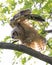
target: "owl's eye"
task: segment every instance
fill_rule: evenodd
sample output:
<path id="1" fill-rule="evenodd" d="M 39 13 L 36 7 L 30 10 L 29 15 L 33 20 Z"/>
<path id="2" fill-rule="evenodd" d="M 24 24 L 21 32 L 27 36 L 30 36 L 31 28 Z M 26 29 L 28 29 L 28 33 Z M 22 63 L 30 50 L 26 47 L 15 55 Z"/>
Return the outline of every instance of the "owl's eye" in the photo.
<path id="1" fill-rule="evenodd" d="M 18 33 L 16 31 L 12 33 L 12 38 L 16 38 L 14 37 L 18 36 Z"/>
<path id="2" fill-rule="evenodd" d="M 15 35 L 18 36 L 18 34 L 15 30 L 15 32 L 13 32 L 14 37 Z"/>

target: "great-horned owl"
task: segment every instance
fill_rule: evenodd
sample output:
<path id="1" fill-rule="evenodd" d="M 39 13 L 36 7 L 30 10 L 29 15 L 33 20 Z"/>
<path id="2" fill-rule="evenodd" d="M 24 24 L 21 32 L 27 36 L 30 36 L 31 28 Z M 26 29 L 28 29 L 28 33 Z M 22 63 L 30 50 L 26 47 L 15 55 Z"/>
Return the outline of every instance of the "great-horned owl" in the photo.
<path id="1" fill-rule="evenodd" d="M 10 21 L 10 25 L 11 25 L 13 29 L 12 33 L 12 37 L 13 39 L 17 39 L 21 40 L 22 44 L 27 46 L 38 51 L 40 50 L 44 50 L 46 43 L 45 37 L 44 39 L 39 33 L 38 35 L 37 29 L 36 31 L 32 25 L 31 27 L 31 25 L 28 21 L 29 19 L 36 20 L 43 21 L 45 20 L 41 17 L 37 15 L 31 13 L 31 10 L 28 9 L 26 10 L 21 11 L 13 17 Z"/>

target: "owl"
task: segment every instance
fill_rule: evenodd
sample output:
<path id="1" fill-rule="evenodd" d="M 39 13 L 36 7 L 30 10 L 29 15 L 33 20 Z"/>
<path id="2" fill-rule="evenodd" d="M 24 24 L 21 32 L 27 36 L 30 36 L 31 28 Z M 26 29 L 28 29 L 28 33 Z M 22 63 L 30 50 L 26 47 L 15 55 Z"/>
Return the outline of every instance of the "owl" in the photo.
<path id="1" fill-rule="evenodd" d="M 11 35 L 11 36 L 14 40 L 17 39 L 15 40 L 20 40 L 22 44 L 23 45 L 24 45 L 38 51 L 41 51 L 45 49 L 46 47 L 46 42 L 45 38 L 40 35 L 37 31 L 38 30 L 35 30 L 33 26 L 29 23 L 29 20 L 34 20 L 41 21 L 39 22 L 45 21 L 41 16 L 34 14 L 33 15 L 30 9 L 25 9 L 27 10 L 23 10 L 16 14 L 14 16 L 10 21 L 10 24 L 13 29 Z"/>

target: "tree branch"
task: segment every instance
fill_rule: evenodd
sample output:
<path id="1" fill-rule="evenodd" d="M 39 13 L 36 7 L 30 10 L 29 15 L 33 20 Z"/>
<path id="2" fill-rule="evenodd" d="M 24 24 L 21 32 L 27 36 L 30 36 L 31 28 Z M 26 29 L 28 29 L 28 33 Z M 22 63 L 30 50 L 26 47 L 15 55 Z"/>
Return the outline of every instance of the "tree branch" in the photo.
<path id="1" fill-rule="evenodd" d="M 45 32 L 50 33 L 52 33 L 52 30 L 45 30 Z"/>
<path id="2" fill-rule="evenodd" d="M 34 50 L 23 45 L 16 44 L 10 43 L 0 42 L 0 48 L 5 49 L 10 49 L 15 50 L 26 53 L 37 58 L 46 62 L 52 64 L 52 57 L 49 57 L 40 53 L 40 52 Z"/>

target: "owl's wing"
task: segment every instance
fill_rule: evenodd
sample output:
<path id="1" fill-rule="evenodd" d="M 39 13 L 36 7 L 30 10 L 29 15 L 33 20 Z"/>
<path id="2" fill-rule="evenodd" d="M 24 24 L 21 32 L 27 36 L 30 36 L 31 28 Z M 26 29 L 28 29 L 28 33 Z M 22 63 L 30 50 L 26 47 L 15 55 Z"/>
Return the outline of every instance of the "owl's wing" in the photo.
<path id="1" fill-rule="evenodd" d="M 31 14 L 31 10 L 29 9 L 25 9 L 27 10 L 23 10 L 16 14 L 14 16 L 10 21 L 10 24 L 13 28 L 15 25 L 15 24 L 21 21 L 22 22 L 26 20 L 26 19 L 30 20 L 28 19 L 32 20 L 36 20 L 41 22 L 44 21 L 45 21 L 42 17 L 36 14 Z"/>
<path id="2" fill-rule="evenodd" d="M 28 19 L 34 20 L 41 21 L 39 22 L 45 21 L 42 17 L 36 14 L 26 14 L 28 15 L 23 15 Z"/>

